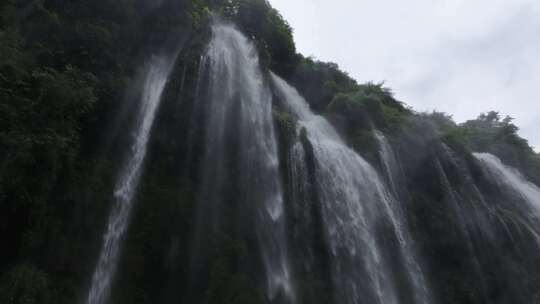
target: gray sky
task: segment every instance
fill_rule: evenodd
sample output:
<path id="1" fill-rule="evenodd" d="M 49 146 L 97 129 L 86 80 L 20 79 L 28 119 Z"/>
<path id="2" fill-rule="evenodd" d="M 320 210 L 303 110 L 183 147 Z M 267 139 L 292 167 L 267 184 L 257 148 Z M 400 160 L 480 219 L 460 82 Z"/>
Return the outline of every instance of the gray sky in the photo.
<path id="1" fill-rule="evenodd" d="M 338 63 L 340 67 L 360 82 L 373 81 L 384 81 L 388 87 L 392 88 L 397 98 L 419 111 L 439 110 L 449 113 L 459 122 L 474 118 L 483 111 L 495 110 L 515 118 L 523 136 L 538 150 L 540 146 L 540 49 L 540 1 L 535 0 L 309 0 L 270 0 L 271 4 L 280 11 L 293 27 L 298 50 L 306 56 L 312 55 L 318 59 Z"/>

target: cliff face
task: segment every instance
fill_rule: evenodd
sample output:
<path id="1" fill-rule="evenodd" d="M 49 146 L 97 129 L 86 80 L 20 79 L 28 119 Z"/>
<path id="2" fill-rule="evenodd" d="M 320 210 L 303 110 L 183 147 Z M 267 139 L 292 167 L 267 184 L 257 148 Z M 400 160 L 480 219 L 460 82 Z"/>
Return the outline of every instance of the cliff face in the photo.
<path id="1" fill-rule="evenodd" d="M 73 303 L 86 301 L 113 211 L 119 203 L 115 188 L 140 136 L 137 130 L 148 93 L 149 72 L 157 57 L 174 57 L 149 130 L 126 231 L 118 237 L 120 252 L 107 298 L 110 303 L 405 303 L 536 303 L 539 296 L 538 238 L 540 227 L 536 217 L 540 178 L 540 159 L 517 133 L 511 121 L 491 112 L 459 126 L 443 113 L 419 114 L 393 98 L 391 91 L 378 84 L 359 84 L 333 64 L 319 62 L 296 53 L 290 27 L 264 0 L 208 1 L 163 0 L 158 2 L 101 0 L 97 1 L 7 1 L 0 5 L 0 215 L 0 237 L 5 242 L 0 257 L 0 303 Z"/>

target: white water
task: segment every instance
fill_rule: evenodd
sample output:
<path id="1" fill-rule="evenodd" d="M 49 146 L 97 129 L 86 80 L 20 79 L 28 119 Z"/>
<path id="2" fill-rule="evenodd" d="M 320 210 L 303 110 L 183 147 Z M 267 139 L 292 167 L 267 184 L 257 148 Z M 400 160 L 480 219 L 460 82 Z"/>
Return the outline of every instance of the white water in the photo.
<path id="1" fill-rule="evenodd" d="M 172 68 L 172 64 L 175 59 L 171 58 L 155 57 L 150 64 L 147 72 L 142 93 L 140 109 L 137 117 L 135 129 L 133 133 L 133 142 L 130 153 L 117 181 L 114 192 L 115 202 L 110 214 L 107 229 L 103 238 L 103 244 L 92 280 L 90 289 L 86 303 L 91 304 L 104 304 L 108 302 L 111 286 L 117 267 L 122 239 L 126 232 L 135 194 L 138 187 L 150 133 L 163 91 Z"/>
<path id="2" fill-rule="evenodd" d="M 533 235 L 540 246 L 540 188 L 526 179 L 518 170 L 512 167 L 505 165 L 500 159 L 493 155 L 488 153 L 473 153 L 474 157 L 481 163 L 484 169 L 498 185 L 502 188 L 510 191 L 512 197 L 518 197 L 525 204 L 521 205 L 515 202 L 508 206 L 499 206 L 499 210 L 503 212 L 508 217 L 516 222 L 527 230 Z"/>
<path id="3" fill-rule="evenodd" d="M 383 167 L 389 185 L 394 194 L 394 195 L 398 196 L 400 191 L 398 183 L 401 176 L 401 169 L 398 162 L 393 150 L 388 141 L 382 132 L 375 130 L 374 133 L 376 139 L 379 146 L 379 154 L 381 159 L 381 163 Z"/>
<path id="4" fill-rule="evenodd" d="M 399 162 L 390 144 L 382 132 L 376 130 L 374 133 L 379 145 L 379 152 L 384 170 L 389 184 L 396 198 L 388 197 L 389 203 L 389 207 L 387 211 L 392 221 L 399 242 L 401 258 L 413 287 L 415 299 L 415 303 L 421 304 L 422 303 L 426 304 L 432 302 L 430 293 L 428 289 L 424 275 L 421 267 L 417 260 L 417 254 L 413 245 L 413 241 L 408 231 L 403 213 L 404 211 L 400 201 L 399 203 L 400 181 L 402 171 L 399 166 Z"/>
<path id="5" fill-rule="evenodd" d="M 540 188 L 526 179 L 518 170 L 502 163 L 500 159 L 493 155 L 488 153 L 474 153 L 473 155 L 479 160 L 493 177 L 495 177 L 497 182 L 501 185 L 512 189 L 526 201 L 534 210 L 540 214 Z"/>
<path id="6" fill-rule="evenodd" d="M 395 280 L 383 256 L 381 247 L 376 238 L 376 225 L 387 219 L 391 204 L 390 195 L 374 169 L 363 159 L 345 144 L 335 130 L 324 118 L 313 113 L 306 102 L 297 91 L 277 76 L 271 75 L 275 86 L 292 113 L 299 119 L 300 128 L 306 128 L 308 139 L 313 147 L 316 164 L 317 187 L 321 196 L 323 219 L 332 258 L 332 266 L 334 287 L 338 303 L 350 304 L 371 303 L 388 304 L 399 303 Z"/>
<path id="7" fill-rule="evenodd" d="M 212 37 L 202 62 L 209 76 L 209 87 L 207 104 L 203 105 L 208 116 L 206 135 L 206 154 L 204 159 L 203 182 L 206 194 L 205 203 L 210 210 L 222 203 L 221 193 L 228 181 L 238 179 L 242 188 L 239 200 L 253 208 L 257 217 L 254 222 L 266 272 L 266 289 L 268 301 L 295 302 L 295 294 L 287 254 L 283 197 L 279 168 L 278 152 L 272 116 L 272 97 L 260 69 L 257 51 L 254 45 L 234 27 L 230 25 L 216 24 L 212 28 Z M 238 164 L 236 175 L 224 166 L 231 158 L 235 159 Z M 236 151 L 230 153 L 231 148 Z M 249 207 L 245 205 L 242 209 Z"/>

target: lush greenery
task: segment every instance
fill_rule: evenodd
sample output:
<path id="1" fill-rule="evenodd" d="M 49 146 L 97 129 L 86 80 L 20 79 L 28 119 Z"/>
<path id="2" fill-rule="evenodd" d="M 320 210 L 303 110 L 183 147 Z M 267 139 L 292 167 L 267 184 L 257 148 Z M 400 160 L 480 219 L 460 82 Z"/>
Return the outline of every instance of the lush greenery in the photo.
<path id="1" fill-rule="evenodd" d="M 140 73 L 150 55 L 182 47 L 153 132 L 148 164 L 123 256 L 117 287 L 113 293 L 114 303 L 173 303 L 180 299 L 190 303 L 233 303 L 254 303 L 265 302 L 254 274 L 260 265 L 255 265 L 254 232 L 236 233 L 239 217 L 234 210 L 225 210 L 227 220 L 219 234 L 211 235 L 213 248 L 206 248 L 207 256 L 198 257 L 208 265 L 195 283 L 190 281 L 190 244 L 194 227 L 198 178 L 196 171 L 202 148 L 196 139 L 201 129 L 190 130 L 199 59 L 209 35 L 208 24 L 213 17 L 232 21 L 256 42 L 265 69 L 270 69 L 294 84 L 316 112 L 326 116 L 340 131 L 351 146 L 378 167 L 377 144 L 373 136 L 373 129 L 384 131 L 405 157 L 415 190 L 411 195 L 413 218 L 422 223 L 416 231 L 424 239 L 435 238 L 422 233 L 444 233 L 446 209 L 433 207 L 431 203 L 440 201 L 440 185 L 432 183 L 435 168 L 419 165 L 427 159 L 436 159 L 433 141 L 442 141 L 465 159 L 470 159 L 470 151 L 490 151 L 521 170 L 532 180 L 540 185 L 540 158 L 518 134 L 512 120 L 492 111 L 460 125 L 443 113 L 416 113 L 394 98 L 391 91 L 382 84 L 359 84 L 332 63 L 319 62 L 296 53 L 291 26 L 264 0 L 95 0 L 91 1 L 39 0 L 18 1 L 5 0 L 0 3 L 0 221 L 0 302 L 8 304 L 29 303 L 76 303 L 87 289 L 110 205 L 113 182 L 130 139 L 127 131 L 132 121 Z M 441 296 L 449 304 L 478 303 L 466 262 L 459 261 L 432 268 L 445 271 L 437 278 L 448 284 Z M 302 297 L 311 303 L 330 303 L 329 278 L 304 272 L 299 280 Z M 281 157 L 286 160 L 286 148 L 296 135 L 294 120 L 277 104 L 274 113 L 280 139 Z M 449 237 L 425 242 L 426 251 L 453 259 L 449 249 L 460 255 L 457 239 Z M 320 250 L 321 231 L 307 229 Z M 318 267 L 325 270 L 324 259 Z M 180 175 L 177 168 L 185 168 Z"/>

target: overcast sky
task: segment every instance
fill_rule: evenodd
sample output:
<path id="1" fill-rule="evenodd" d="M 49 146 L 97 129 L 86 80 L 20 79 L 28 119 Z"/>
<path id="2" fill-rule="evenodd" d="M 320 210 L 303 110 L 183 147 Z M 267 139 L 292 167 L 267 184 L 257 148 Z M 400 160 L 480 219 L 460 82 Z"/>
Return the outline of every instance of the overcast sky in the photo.
<path id="1" fill-rule="evenodd" d="M 495 110 L 515 118 L 523 136 L 538 150 L 540 146 L 540 21 L 540 0 L 312 0 L 270 0 L 271 4 L 280 11 L 293 27 L 298 51 L 307 56 L 312 55 L 318 59 L 338 63 L 340 67 L 360 82 L 373 81 L 384 81 L 394 92 L 397 98 L 419 111 L 439 110 L 449 113 L 459 122 L 474 118 L 484 111 Z"/>

